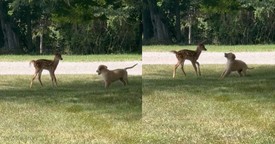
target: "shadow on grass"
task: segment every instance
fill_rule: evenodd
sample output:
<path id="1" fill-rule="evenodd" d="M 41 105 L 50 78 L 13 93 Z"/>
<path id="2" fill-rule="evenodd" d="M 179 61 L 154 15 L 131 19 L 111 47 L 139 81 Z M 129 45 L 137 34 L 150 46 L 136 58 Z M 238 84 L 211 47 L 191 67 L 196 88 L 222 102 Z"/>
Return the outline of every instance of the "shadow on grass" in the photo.
<path id="1" fill-rule="evenodd" d="M 67 112 L 74 112 L 72 113 L 95 111 L 104 114 L 104 113 L 113 114 L 117 115 L 117 119 L 122 119 L 126 121 L 139 120 L 141 117 L 141 99 L 142 95 L 141 82 L 141 76 L 134 76 L 129 78 L 130 83 L 128 86 L 124 86 L 120 83 L 116 82 L 111 85 L 109 89 L 105 89 L 103 84 L 99 78 L 94 76 L 84 75 L 61 75 L 57 76 L 60 83 L 58 87 L 52 87 L 50 80 L 45 77 L 49 76 L 43 76 L 42 81 L 45 87 L 41 87 L 36 80 L 31 90 L 28 86 L 30 80 L 30 76 L 0 76 L 1 80 L 0 81 L 2 88 L 0 88 L 0 100 L 5 101 L 21 104 L 19 103 L 27 103 L 32 102 L 44 106 L 61 107 L 61 109 Z"/>

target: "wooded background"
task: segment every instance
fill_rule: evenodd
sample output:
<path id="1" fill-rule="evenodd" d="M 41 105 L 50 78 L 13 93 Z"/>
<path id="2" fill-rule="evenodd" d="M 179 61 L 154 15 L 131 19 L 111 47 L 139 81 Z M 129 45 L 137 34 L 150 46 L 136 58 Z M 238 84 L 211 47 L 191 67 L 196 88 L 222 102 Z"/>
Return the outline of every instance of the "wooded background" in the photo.
<path id="1" fill-rule="evenodd" d="M 141 5 L 141 1 L 129 0 L 0 0 L 0 54 L 7 53 L 27 53 L 34 54 L 41 53 L 45 54 L 57 51 L 69 54 L 94 54 L 125 53 L 141 53 Z"/>
<path id="2" fill-rule="evenodd" d="M 244 44 L 267 44 L 274 43 L 275 39 L 275 0 L 143 0 L 143 10 L 142 14 L 143 28 L 143 44 L 169 44 L 173 43 L 190 44 L 196 44 L 202 41 L 206 41 L 209 44 L 223 44 L 227 45 Z"/>
<path id="3" fill-rule="evenodd" d="M 11 53 L 47 54 L 59 51 L 68 54 L 94 54 L 127 53 L 141 53 L 142 50 L 141 45 L 162 44 L 196 44 L 203 41 L 208 44 L 223 44 L 227 45 L 246 44 L 270 44 L 275 42 L 275 0 L 136 0 L 31 0 L 0 0 L 0 54 Z"/>

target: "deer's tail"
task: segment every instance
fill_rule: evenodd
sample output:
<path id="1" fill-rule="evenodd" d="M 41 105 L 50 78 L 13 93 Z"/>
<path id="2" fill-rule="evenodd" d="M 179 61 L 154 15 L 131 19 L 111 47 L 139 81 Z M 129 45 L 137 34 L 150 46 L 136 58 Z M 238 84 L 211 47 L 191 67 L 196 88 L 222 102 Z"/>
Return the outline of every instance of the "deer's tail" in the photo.
<path id="1" fill-rule="evenodd" d="M 178 52 L 174 50 L 171 50 L 173 51 L 169 51 L 175 54 L 179 53 Z"/>
<path id="2" fill-rule="evenodd" d="M 130 69 L 136 66 L 138 63 L 136 63 L 136 64 L 130 67 L 123 68 L 126 69 L 124 70 Z"/>
<path id="3" fill-rule="evenodd" d="M 36 60 L 31 60 L 29 63 L 29 65 L 30 67 L 32 63 L 33 64 L 35 61 Z"/>

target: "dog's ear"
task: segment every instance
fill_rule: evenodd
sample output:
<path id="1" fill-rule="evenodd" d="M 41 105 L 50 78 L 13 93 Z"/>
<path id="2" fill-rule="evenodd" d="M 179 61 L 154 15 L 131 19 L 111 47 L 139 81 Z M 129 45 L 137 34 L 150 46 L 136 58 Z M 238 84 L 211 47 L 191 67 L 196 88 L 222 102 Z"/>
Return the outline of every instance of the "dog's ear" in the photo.
<path id="1" fill-rule="evenodd" d="M 107 68 L 107 66 L 103 66 L 105 67 L 106 70 Z"/>

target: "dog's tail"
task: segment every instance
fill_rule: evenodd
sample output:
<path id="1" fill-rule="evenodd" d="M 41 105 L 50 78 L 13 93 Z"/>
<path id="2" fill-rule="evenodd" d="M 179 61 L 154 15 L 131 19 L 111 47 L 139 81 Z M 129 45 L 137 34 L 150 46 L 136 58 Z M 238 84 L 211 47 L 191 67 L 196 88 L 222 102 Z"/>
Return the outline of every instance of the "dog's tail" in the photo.
<path id="1" fill-rule="evenodd" d="M 126 69 L 124 70 L 130 69 L 136 66 L 138 63 L 136 63 L 136 64 L 130 67 L 123 68 Z"/>
<path id="2" fill-rule="evenodd" d="M 30 68 L 31 66 L 31 64 L 35 62 L 35 60 L 31 60 L 29 63 Z"/>
<path id="3" fill-rule="evenodd" d="M 171 50 L 173 51 L 169 51 L 175 54 L 179 53 L 178 52 L 174 50 Z"/>

